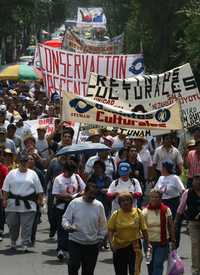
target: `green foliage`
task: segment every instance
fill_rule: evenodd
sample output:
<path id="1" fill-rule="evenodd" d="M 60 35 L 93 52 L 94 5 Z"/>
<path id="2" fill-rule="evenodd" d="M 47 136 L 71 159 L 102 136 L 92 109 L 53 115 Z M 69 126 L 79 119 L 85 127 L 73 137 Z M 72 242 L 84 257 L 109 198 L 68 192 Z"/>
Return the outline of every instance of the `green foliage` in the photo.
<path id="1" fill-rule="evenodd" d="M 125 34 L 124 53 L 137 53 L 143 50 L 145 59 L 146 73 L 158 73 L 187 62 L 190 62 L 196 75 L 200 80 L 200 63 L 199 59 L 200 45 L 200 37 L 199 33 L 200 27 L 200 0 L 125 0 L 121 1 L 117 0 L 38 0 L 1 0 L 0 17 L 0 50 L 2 40 L 8 40 L 12 37 L 16 37 L 18 44 L 22 44 L 25 48 L 30 42 L 34 34 L 39 38 L 42 29 L 52 31 L 58 26 L 63 23 L 65 18 L 75 16 L 79 6 L 91 7 L 94 6 L 102 6 L 105 10 L 108 23 L 108 29 L 111 37 L 124 32 Z"/>
<path id="2" fill-rule="evenodd" d="M 199 33 L 200 27 L 200 1 L 198 0 L 192 0 L 182 9 L 178 13 L 181 19 L 183 32 L 182 37 L 178 38 L 177 45 L 180 50 L 181 55 L 182 54 L 181 58 L 186 62 L 190 62 L 196 75 L 196 78 L 199 83 L 200 75 L 200 37 Z M 180 58 L 179 54 L 178 57 Z"/>
<path id="3" fill-rule="evenodd" d="M 18 44 L 15 46 L 22 48 L 22 51 L 30 44 L 34 37 L 39 39 L 42 28 L 51 32 L 58 26 L 63 23 L 67 15 L 67 7 L 69 3 L 69 0 L 8 0 L 1 0 L 0 17 L 0 53 L 2 48 L 2 41 L 5 43 L 4 51 L 11 52 L 15 50 L 13 42 Z M 12 61 L 12 53 L 8 53 L 11 56 L 9 61 Z"/>

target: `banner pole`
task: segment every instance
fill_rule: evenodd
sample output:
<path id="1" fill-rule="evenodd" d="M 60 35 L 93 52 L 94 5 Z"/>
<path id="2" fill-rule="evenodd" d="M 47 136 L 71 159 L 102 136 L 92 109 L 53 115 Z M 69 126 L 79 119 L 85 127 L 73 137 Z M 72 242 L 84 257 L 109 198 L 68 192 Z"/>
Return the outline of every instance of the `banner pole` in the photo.
<path id="1" fill-rule="evenodd" d="M 76 145 L 78 142 L 79 138 L 82 124 L 80 123 L 78 131 L 76 141 Z"/>
<path id="2" fill-rule="evenodd" d="M 63 104 L 62 92 L 61 87 L 61 80 L 59 86 L 60 100 L 60 111 L 61 125 L 62 125 L 61 130 L 61 140 L 62 142 L 64 132 L 63 129 L 63 122 L 64 124 L 63 117 L 63 110 L 62 112 Z"/>

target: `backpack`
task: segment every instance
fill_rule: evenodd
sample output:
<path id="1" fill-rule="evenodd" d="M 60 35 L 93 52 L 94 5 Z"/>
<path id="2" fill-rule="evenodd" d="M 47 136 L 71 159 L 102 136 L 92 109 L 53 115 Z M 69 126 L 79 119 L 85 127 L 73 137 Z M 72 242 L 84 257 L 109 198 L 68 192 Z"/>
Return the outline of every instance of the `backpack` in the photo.
<path id="1" fill-rule="evenodd" d="M 132 185 L 135 187 L 136 182 L 135 182 L 134 178 L 130 178 Z M 116 188 L 119 182 L 119 179 L 118 179 L 116 180 L 115 181 L 115 186 Z"/>

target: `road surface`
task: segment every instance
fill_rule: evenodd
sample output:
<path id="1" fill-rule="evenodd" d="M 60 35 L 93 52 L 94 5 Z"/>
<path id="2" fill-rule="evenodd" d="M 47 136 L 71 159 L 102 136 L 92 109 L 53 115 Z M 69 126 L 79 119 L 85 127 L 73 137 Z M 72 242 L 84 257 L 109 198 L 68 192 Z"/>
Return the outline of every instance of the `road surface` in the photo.
<path id="1" fill-rule="evenodd" d="M 67 267 L 66 262 L 61 263 L 57 260 L 55 251 L 56 245 L 55 240 L 49 240 L 48 235 L 48 227 L 47 218 L 45 214 L 42 219 L 44 221 L 39 226 L 38 230 L 37 239 L 35 247 L 30 249 L 30 253 L 24 254 L 19 246 L 16 252 L 14 253 L 9 250 L 9 244 L 10 244 L 7 231 L 8 233 L 7 227 L 6 230 L 4 240 L 0 244 L 0 275 L 12 275 L 10 274 L 19 275 L 62 275 L 67 274 Z M 113 267 L 112 262 L 112 255 L 110 251 L 106 252 L 100 252 L 96 268 L 95 275 L 114 275 Z M 190 269 L 191 263 L 190 240 L 188 236 L 184 226 L 183 230 L 182 235 L 181 245 L 179 251 L 180 255 L 184 261 L 186 270 L 185 275 L 191 275 L 191 271 Z M 146 268 L 144 263 L 142 267 L 142 271 L 141 275 L 147 275 Z"/>

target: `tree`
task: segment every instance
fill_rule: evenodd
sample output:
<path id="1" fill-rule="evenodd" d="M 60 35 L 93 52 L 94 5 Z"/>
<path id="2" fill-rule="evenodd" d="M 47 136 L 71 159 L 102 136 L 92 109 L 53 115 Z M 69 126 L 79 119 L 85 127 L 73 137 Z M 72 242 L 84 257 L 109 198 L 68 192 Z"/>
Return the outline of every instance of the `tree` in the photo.
<path id="1" fill-rule="evenodd" d="M 147 72 L 154 72 L 156 73 L 167 69 L 173 66 L 173 61 L 172 54 L 176 47 L 176 36 L 178 19 L 177 18 L 177 13 L 183 6 L 186 1 L 182 0 L 170 0 L 166 1 L 160 0 L 151 0 L 147 1 L 141 0 L 132 0 L 130 6 L 131 12 L 126 29 L 126 42 L 125 49 L 128 53 L 140 51 L 140 46 L 142 41 L 144 51 L 145 61 Z"/>
<path id="2" fill-rule="evenodd" d="M 66 17 L 69 0 L 28 0 L 1 0 L 0 19 L 0 52 L 6 62 L 10 62 L 15 61 L 16 57 L 15 50 L 16 52 L 16 48 L 20 49 L 21 54 L 23 52 L 33 39 L 33 37 L 39 37 L 42 29 L 49 29 L 51 33 L 54 29 L 56 27 L 63 23 Z"/>
<path id="3" fill-rule="evenodd" d="M 198 83 L 200 83 L 200 58 L 199 60 L 200 52 L 200 38 L 199 34 L 200 26 L 200 1 L 198 0 L 190 0 L 178 13 L 178 14 L 181 20 L 181 24 L 182 34 L 177 40 L 177 47 L 178 51 L 175 54 L 175 58 L 178 59 L 182 59 L 184 63 L 189 62 L 191 65 L 195 74 Z"/>

